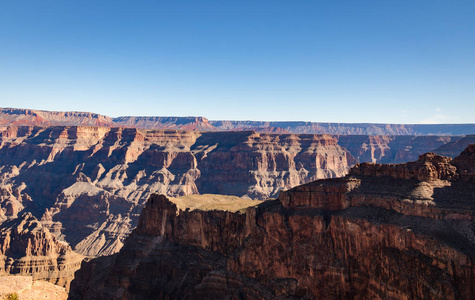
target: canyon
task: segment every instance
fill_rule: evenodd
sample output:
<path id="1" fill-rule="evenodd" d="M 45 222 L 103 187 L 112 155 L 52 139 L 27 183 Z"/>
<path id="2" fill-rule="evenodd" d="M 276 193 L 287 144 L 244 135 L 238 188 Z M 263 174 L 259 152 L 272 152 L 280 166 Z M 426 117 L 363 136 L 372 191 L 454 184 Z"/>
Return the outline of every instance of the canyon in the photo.
<path id="1" fill-rule="evenodd" d="M 390 183 L 373 178 L 372 173 L 381 172 L 387 177 L 421 167 L 412 163 L 387 167 L 375 163 L 394 164 L 421 159 L 438 167 L 439 156 L 420 156 L 428 151 L 454 158 L 475 141 L 473 124 L 423 126 L 380 124 L 347 124 L 296 122 L 211 121 L 202 117 L 112 117 L 84 112 L 53 112 L 33 110 L 0 108 L 0 272 L 2 276 L 10 274 L 31 275 L 34 280 L 45 280 L 69 289 L 69 285 L 84 258 L 107 256 L 99 262 L 95 260 L 80 272 L 89 272 L 99 265 L 104 269 L 112 263 L 132 230 L 141 224 L 139 218 L 147 201 L 161 194 L 169 198 L 159 198 L 160 206 L 181 216 L 179 222 L 189 222 L 183 210 L 202 221 L 205 210 L 210 223 L 225 228 L 229 223 L 214 220 L 216 208 L 222 213 L 219 218 L 230 218 L 232 230 L 202 229 L 232 235 L 225 240 L 238 249 L 244 248 L 241 222 L 246 223 L 250 212 L 289 211 L 301 206 L 310 211 L 318 210 L 326 229 L 341 216 L 352 215 L 362 205 L 365 212 L 385 220 L 387 213 L 366 206 L 374 206 L 420 218 L 467 217 L 462 211 L 469 210 L 474 195 L 454 204 L 449 201 L 433 204 L 427 191 L 448 190 L 446 186 L 432 185 L 445 181 L 462 190 L 473 187 L 471 178 L 457 175 L 431 180 L 423 178 L 404 179 L 431 183 L 415 188 L 407 185 L 404 191 L 414 189 L 422 195 L 422 200 L 400 201 L 379 201 L 377 195 L 394 190 L 393 184 L 405 186 L 400 178 Z M 197 264 L 198 272 L 207 273 L 212 262 L 220 261 L 218 275 L 210 275 L 202 285 L 204 295 L 210 291 L 208 284 L 215 285 L 217 295 L 223 282 L 254 286 L 246 291 L 234 289 L 234 293 L 265 298 L 281 295 L 311 295 L 315 289 L 289 293 L 286 289 L 295 285 L 295 280 L 279 280 L 270 287 L 259 279 L 269 275 L 250 276 L 235 269 L 223 271 L 232 262 L 235 268 L 244 268 L 228 258 L 226 253 L 190 248 L 187 239 L 201 226 L 196 220 L 175 233 L 176 240 L 155 236 L 152 240 L 140 238 L 135 250 L 169 256 L 170 261 L 187 269 L 180 260 L 206 259 Z M 373 185 L 361 184 L 372 196 L 360 196 L 361 205 L 352 202 L 350 207 L 331 201 L 322 206 L 312 207 L 314 199 L 291 206 L 285 197 L 300 189 L 308 189 L 316 179 L 363 177 L 368 183 L 368 176 L 374 179 Z M 336 296 L 350 296 L 355 287 L 342 284 Z M 472 234 L 472 224 L 467 228 L 451 220 L 450 228 Z M 461 157 L 452 160 L 445 158 L 444 163 L 460 170 Z M 342 187 L 333 187 L 323 193 L 330 197 Z M 223 243 L 220 237 L 211 236 L 209 242 L 216 247 L 215 243 Z M 327 231 L 320 233 L 326 240 L 337 238 Z M 351 272 L 339 270 L 340 277 L 347 279 Z M 381 287 L 371 295 L 389 293 Z M 169 281 L 165 290 L 174 288 L 175 281 Z M 467 204 L 454 212 L 450 206 Z M 385 187 L 373 192 L 372 185 Z M 198 282 L 195 277 L 185 290 Z M 387 230 L 380 234 L 393 234 L 393 229 Z M 272 271 L 279 274 L 283 265 Z M 159 244 L 168 249 L 154 249 Z M 121 268 L 128 268 L 129 258 Z M 168 270 L 175 266 L 161 265 Z M 249 252 L 250 256 L 257 257 L 257 253 Z M 263 203 L 259 200 L 277 199 Z"/>
<path id="2" fill-rule="evenodd" d="M 202 205 L 200 209 L 187 209 L 186 200 L 179 203 L 162 195 L 152 195 L 144 208 L 137 226 L 118 253 L 84 262 L 71 285 L 69 299 L 189 299 L 193 298 L 208 299 L 224 298 L 231 299 L 413 299 L 417 298 L 440 299 L 472 299 L 475 292 L 475 145 L 471 145 L 454 159 L 429 153 L 420 156 L 417 161 L 400 164 L 361 163 L 352 168 L 346 177 L 316 180 L 279 193 L 278 199 L 265 201 L 238 211 Z"/>
<path id="3" fill-rule="evenodd" d="M 152 193 L 157 193 L 174 197 L 195 194 L 222 194 L 261 200 L 276 197 L 281 189 L 286 189 L 318 179 L 346 176 L 349 168 L 358 162 L 381 162 L 388 163 L 408 161 L 425 152 L 445 146 L 444 154 L 458 155 L 452 150 L 471 141 L 470 137 L 442 136 L 363 136 L 296 134 L 270 134 L 251 131 L 231 132 L 207 132 L 176 130 L 150 130 L 122 127 L 76 126 L 0 126 L 0 221 L 14 218 L 23 212 L 30 212 L 57 238 L 70 244 L 74 251 L 87 256 L 109 255 L 115 253 L 122 247 L 124 239 L 136 225 L 143 206 Z"/>
<path id="4" fill-rule="evenodd" d="M 24 212 L 30 212 L 50 231 L 61 240 L 69 243 L 76 252 L 87 256 L 108 255 L 120 250 L 125 238 L 136 225 L 143 206 L 152 193 L 156 193 L 171 196 L 182 196 L 194 194 L 221 194 L 256 199 L 264 199 L 277 196 L 280 190 L 318 179 L 344 176 L 355 159 L 329 135 L 275 135 L 252 132 L 206 132 L 171 130 L 141 130 L 133 128 L 70 126 L 11 126 L 0 130 L 0 219 L 5 220 L 17 217 Z"/>

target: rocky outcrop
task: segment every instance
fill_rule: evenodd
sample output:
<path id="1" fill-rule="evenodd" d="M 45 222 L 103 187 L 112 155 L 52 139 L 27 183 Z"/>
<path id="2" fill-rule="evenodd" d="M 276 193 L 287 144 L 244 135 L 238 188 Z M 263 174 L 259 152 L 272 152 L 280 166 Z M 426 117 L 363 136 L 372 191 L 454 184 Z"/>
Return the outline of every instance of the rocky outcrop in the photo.
<path id="1" fill-rule="evenodd" d="M 224 194 L 260 199 L 277 196 L 279 191 L 319 178 L 338 177 L 345 175 L 355 160 L 328 135 L 275 135 L 250 132 L 206 132 L 171 130 L 141 130 L 134 128 L 80 127 L 73 126 L 37 127 L 13 127 L 0 130 L 0 218 L 14 217 L 23 211 L 31 211 L 53 233 L 70 244 L 77 251 L 85 255 L 107 255 L 118 251 L 130 230 L 135 227 L 142 207 L 151 194 L 158 193 L 173 196 L 180 196 L 202 193 Z"/>
<path id="2" fill-rule="evenodd" d="M 67 243 L 57 240 L 55 236 L 46 228 L 30 213 L 25 213 L 15 219 L 6 221 L 1 224 L 0 229 L 0 274 L 4 275 L 8 274 L 31 275 L 34 280 L 40 279 L 69 288 L 69 284 L 74 276 L 74 272 L 79 268 L 83 258 L 81 255 L 74 253 Z"/>
<path id="3" fill-rule="evenodd" d="M 152 196 L 142 214 L 138 225 L 118 254 L 92 260 L 83 264 L 71 286 L 70 299 L 153 299 L 190 298 L 213 299 L 217 298 L 284 299 L 352 299 L 356 298 L 403 299 L 472 299 L 475 292 L 475 204 L 474 199 L 475 183 L 473 175 L 475 147 L 471 146 L 453 160 L 430 153 L 422 156 L 415 162 L 397 165 L 381 165 L 369 163 L 358 165 L 344 178 L 318 180 L 281 193 L 278 200 L 267 201 L 257 206 L 248 208 L 245 213 L 211 210 L 182 210 L 164 196 Z"/>

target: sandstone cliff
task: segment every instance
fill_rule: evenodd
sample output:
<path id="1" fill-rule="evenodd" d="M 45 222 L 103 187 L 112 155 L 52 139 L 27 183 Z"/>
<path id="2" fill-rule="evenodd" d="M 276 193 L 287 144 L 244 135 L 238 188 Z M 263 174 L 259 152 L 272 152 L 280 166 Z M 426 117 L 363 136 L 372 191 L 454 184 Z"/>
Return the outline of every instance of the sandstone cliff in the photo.
<path id="1" fill-rule="evenodd" d="M 278 200 L 267 201 L 257 206 L 248 208 L 245 213 L 214 210 L 182 210 L 164 196 L 152 196 L 143 211 L 138 225 L 118 254 L 99 258 L 83 264 L 71 286 L 70 299 L 189 299 L 193 298 L 208 299 L 224 298 L 235 299 L 416 299 L 472 299 L 475 292 L 475 175 L 475 145 L 471 145 L 455 160 L 430 153 L 421 156 L 418 161 L 397 165 L 383 165 L 368 163 L 358 165 L 344 178 L 319 180 L 282 192 Z"/>
<path id="2" fill-rule="evenodd" d="M 0 219 L 17 216 L 20 211 L 31 211 L 52 232 L 60 238 L 70 243 L 75 250 L 84 255 L 106 255 L 116 252 L 122 245 L 125 237 L 136 224 L 143 205 L 152 193 L 180 196 L 201 193 L 225 194 L 261 199 L 277 196 L 280 190 L 321 178 L 344 176 L 354 160 L 348 152 L 340 147 L 330 135 L 275 135 L 250 132 L 205 132 L 170 130 L 141 130 L 133 128 L 82 127 L 70 126 L 37 127 L 37 126 L 5 127 L 0 133 Z"/>
<path id="3" fill-rule="evenodd" d="M 67 243 L 59 241 L 30 213 L 25 213 L 15 219 L 6 221 L 1 224 L 0 229 L 0 275 L 16 274 L 21 275 L 31 275 L 34 280 L 40 279 L 64 286 L 69 289 L 69 284 L 74 276 L 74 272 L 79 268 L 83 258 L 81 255 L 74 253 Z"/>

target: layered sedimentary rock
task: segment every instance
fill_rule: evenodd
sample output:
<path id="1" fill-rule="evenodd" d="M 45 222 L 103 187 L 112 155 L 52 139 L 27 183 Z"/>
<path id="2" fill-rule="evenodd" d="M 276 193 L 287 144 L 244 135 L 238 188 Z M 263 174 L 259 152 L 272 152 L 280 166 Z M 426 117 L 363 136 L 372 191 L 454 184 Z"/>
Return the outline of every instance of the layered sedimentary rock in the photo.
<path id="1" fill-rule="evenodd" d="M 281 193 L 278 200 L 267 201 L 257 206 L 248 208 L 245 213 L 215 210 L 184 210 L 163 196 L 152 196 L 143 211 L 138 225 L 118 254 L 93 260 L 83 264 L 72 284 L 70 299 L 152 299 L 189 298 L 214 299 L 218 298 L 275 299 L 352 299 L 356 298 L 371 299 L 473 299 L 475 290 L 475 145 L 471 145 L 458 157 L 453 159 L 430 153 L 421 156 L 418 161 L 399 165 L 359 164 L 344 178 L 318 180 Z"/>
<path id="2" fill-rule="evenodd" d="M 434 136 L 392 135 L 338 135 L 333 137 L 338 140 L 338 144 L 346 149 L 355 157 L 358 162 L 391 163 L 399 163 L 417 160 L 418 156 L 427 152 L 433 151 L 447 144 L 457 143 L 457 141 L 466 140 L 461 136 Z M 461 143 L 457 145 L 465 144 L 463 148 L 457 147 L 458 153 L 452 146 L 452 151 L 444 153 L 444 155 L 452 157 L 459 155 L 461 151 L 466 148 L 469 143 Z"/>
<path id="3" fill-rule="evenodd" d="M 312 122 L 293 121 L 285 122 L 251 121 L 217 120 L 209 120 L 203 117 L 136 117 L 124 116 L 113 119 L 116 125 L 134 127 L 146 129 L 179 129 L 196 130 L 219 131 L 247 131 L 285 133 L 312 134 L 356 135 L 408 135 L 412 136 L 427 135 L 462 135 L 473 134 L 475 131 L 475 124 L 386 124 L 364 123 L 334 123 Z"/>
<path id="4" fill-rule="evenodd" d="M 160 117 L 119 117 L 113 119 L 117 126 L 122 126 L 145 129 L 172 129 L 187 130 L 210 131 L 218 131 L 214 126 L 210 124 L 208 119 L 203 117 Z"/>
<path id="5" fill-rule="evenodd" d="M 69 289 L 69 284 L 74 277 L 74 273 L 80 266 L 83 256 L 73 252 L 71 248 L 67 243 L 60 241 L 30 213 L 25 213 L 17 218 L 3 222 L 0 227 L 0 276 L 9 274 L 26 275 L 31 275 L 34 280 L 40 279 L 64 286 Z"/>
<path id="6" fill-rule="evenodd" d="M 136 224 L 143 205 L 152 193 L 179 196 L 202 193 L 225 194 L 261 199 L 278 195 L 279 190 L 321 178 L 344 176 L 354 160 L 348 152 L 340 147 L 330 135 L 282 135 L 260 134 L 253 132 L 212 132 L 148 130 L 140 130 L 133 128 L 122 128 L 61 126 L 51 127 L 5 127 L 0 133 L 0 218 L 14 217 L 23 211 L 31 211 L 52 232 L 61 239 L 70 243 L 75 250 L 85 255 L 103 255 L 110 254 L 120 249 L 125 237 Z"/>
<path id="7" fill-rule="evenodd" d="M 249 130 L 262 131 L 268 128 L 280 128 L 288 132 L 295 133 L 308 133 L 319 134 L 324 133 L 338 135 L 431 135 L 462 135 L 473 134 L 475 131 L 475 124 L 388 124 L 366 123 L 339 123 L 307 122 L 298 121 L 284 122 L 248 121 L 232 121 L 234 120 L 214 121 L 209 122 L 219 130 Z"/>
<path id="8" fill-rule="evenodd" d="M 98 114 L 83 112 L 64 112 L 9 108 L 0 108 L 0 125 L 28 125 L 55 126 L 59 125 L 66 126 L 85 126 L 128 127 L 146 129 L 170 129 L 208 131 L 253 131 L 267 133 L 327 134 L 340 135 L 409 135 L 413 136 L 426 135 L 451 135 L 461 136 L 469 134 L 475 134 L 475 124 L 386 124 L 364 123 L 332 123 L 295 121 L 283 122 L 253 121 L 209 120 L 204 117 L 181 117 L 149 116 L 140 117 L 132 116 L 125 116 L 114 118 Z"/>
<path id="9" fill-rule="evenodd" d="M 110 117 L 93 113 L 85 112 L 62 112 L 12 108 L 0 108 L 0 125 L 4 126 L 9 125 L 26 126 L 24 125 L 35 126 L 55 126 L 59 125 L 66 126 L 111 126 L 115 124 Z"/>

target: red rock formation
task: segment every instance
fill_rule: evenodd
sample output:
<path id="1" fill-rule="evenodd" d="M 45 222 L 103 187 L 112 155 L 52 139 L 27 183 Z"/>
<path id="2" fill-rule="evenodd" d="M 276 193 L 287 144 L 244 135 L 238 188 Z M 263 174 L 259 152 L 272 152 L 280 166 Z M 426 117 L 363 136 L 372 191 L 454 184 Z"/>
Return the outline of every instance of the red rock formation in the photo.
<path id="1" fill-rule="evenodd" d="M 197 297 L 201 299 L 229 298 L 272 299 L 306 298 L 341 299 L 472 299 L 475 292 L 475 204 L 474 200 L 475 182 L 471 172 L 474 166 L 473 156 L 475 148 L 471 146 L 454 160 L 432 154 L 422 155 L 418 162 L 385 166 L 373 164 L 358 165 L 345 178 L 320 180 L 282 192 L 279 199 L 248 208 L 245 214 L 217 211 L 181 211 L 164 196 L 152 196 L 143 212 L 138 225 L 119 253 L 113 256 L 99 258 L 83 264 L 72 284 L 70 299 L 124 298 L 131 299 L 156 298 L 160 299 Z"/>
<path id="2" fill-rule="evenodd" d="M 282 135 L 260 134 L 253 132 L 202 132 L 167 130 L 139 130 L 134 128 L 76 127 L 55 126 L 51 127 L 6 127 L 0 134 L 0 218 L 13 217 L 24 210 L 33 212 L 54 234 L 70 243 L 75 250 L 85 255 L 107 255 L 119 250 L 127 234 L 135 226 L 143 205 L 153 192 L 176 196 L 204 193 L 223 193 L 260 199 L 276 196 L 280 190 L 320 178 L 344 176 L 348 169 L 348 161 L 353 162 L 352 157 L 328 135 Z"/>
<path id="3" fill-rule="evenodd" d="M 54 125 L 124 127 L 146 129 L 177 130 L 208 131 L 255 131 L 261 133 L 272 133 L 283 134 L 287 133 L 310 134 L 333 134 L 339 145 L 345 148 L 360 162 L 391 163 L 399 163 L 415 160 L 420 154 L 432 151 L 446 156 L 455 157 L 466 147 L 473 136 L 462 137 L 466 134 L 473 134 L 475 130 L 475 124 L 408 125 L 388 124 L 355 124 L 333 123 L 295 122 L 228 121 L 210 121 L 203 117 L 131 117 L 125 116 L 112 119 L 108 117 L 90 113 L 74 112 L 55 112 L 6 108 L 0 108 L 0 125 L 34 125 L 49 126 Z"/>
<path id="4" fill-rule="evenodd" d="M 5 108 L 0 108 L 0 125 L 16 125 L 23 126 L 27 125 L 32 126 L 55 126 L 59 125 L 68 126 L 112 126 L 114 123 L 110 117 L 87 112 L 59 112 L 27 109 Z"/>
<path id="5" fill-rule="evenodd" d="M 70 283 L 74 276 L 74 272 L 79 268 L 83 257 L 73 252 L 67 243 L 59 241 L 33 216 L 29 213 L 24 213 L 18 218 L 3 222 L 0 228 L 0 275 L 10 274 L 27 275 L 32 275 L 35 280 L 40 279 L 64 286 L 68 289 Z"/>

